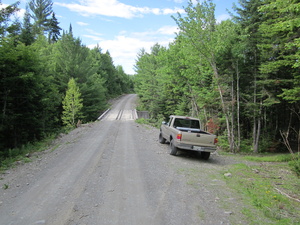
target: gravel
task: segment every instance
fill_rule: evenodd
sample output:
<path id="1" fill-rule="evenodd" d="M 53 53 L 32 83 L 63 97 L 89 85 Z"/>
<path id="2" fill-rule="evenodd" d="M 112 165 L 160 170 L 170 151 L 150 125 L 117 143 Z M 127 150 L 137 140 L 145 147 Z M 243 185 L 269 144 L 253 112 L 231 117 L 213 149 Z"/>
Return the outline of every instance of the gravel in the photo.
<path id="1" fill-rule="evenodd" d="M 222 156 L 217 153 L 213 154 L 209 160 L 203 160 L 196 154 L 188 152 L 180 152 L 179 156 L 169 156 L 169 146 L 165 144 L 159 144 L 158 137 L 159 130 L 150 126 L 137 124 L 133 119 L 132 111 L 135 106 L 136 95 L 126 95 L 115 102 L 110 112 L 100 121 L 83 125 L 66 135 L 61 135 L 46 151 L 29 155 L 30 163 L 17 163 L 14 168 L 8 170 L 1 175 L 0 184 L 2 188 L 0 192 L 0 224 L 101 224 L 160 224 L 164 225 L 201 224 L 247 224 L 240 212 L 242 201 L 239 196 L 227 187 L 223 177 L 227 167 L 237 162 L 229 157 Z"/>

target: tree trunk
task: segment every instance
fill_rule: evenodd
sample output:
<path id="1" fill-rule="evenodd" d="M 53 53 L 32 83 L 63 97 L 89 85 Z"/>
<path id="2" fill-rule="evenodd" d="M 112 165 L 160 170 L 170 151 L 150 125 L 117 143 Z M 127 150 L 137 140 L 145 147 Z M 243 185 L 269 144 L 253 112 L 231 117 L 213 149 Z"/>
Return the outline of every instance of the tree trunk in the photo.
<path id="1" fill-rule="evenodd" d="M 237 131 L 238 129 L 237 134 L 238 138 L 237 143 L 237 150 L 235 151 L 239 152 L 240 150 L 241 135 L 240 126 L 240 97 L 239 76 L 239 66 L 237 61 L 236 72 L 236 76 L 237 88 L 236 86 L 237 95 L 236 100 L 237 98 Z"/>
<path id="2" fill-rule="evenodd" d="M 234 141 L 231 133 L 231 129 L 229 117 L 227 108 L 226 107 L 223 95 L 221 86 L 219 80 L 219 76 L 217 67 L 215 61 L 211 60 L 210 63 L 212 67 L 213 71 L 216 81 L 218 88 L 218 89 L 220 96 L 222 108 L 222 110 L 225 116 L 226 125 L 228 138 L 228 142 L 230 147 L 230 151 L 234 152 Z"/>
<path id="3" fill-rule="evenodd" d="M 230 150 L 231 148 L 234 153 L 235 153 L 236 149 L 235 148 L 235 127 L 234 125 L 235 117 L 234 108 L 235 110 L 234 104 L 235 106 L 235 101 L 234 84 L 234 80 L 232 76 L 232 80 L 231 85 L 232 85 L 231 90 L 231 143 Z"/>
<path id="4" fill-rule="evenodd" d="M 6 114 L 7 105 L 8 93 L 9 92 L 7 89 L 5 92 L 4 90 L 3 103 L 2 116 L 2 120 L 1 122 L 3 126 L 5 120 Z"/>
<path id="5" fill-rule="evenodd" d="M 254 124 L 255 128 L 253 129 L 257 132 L 253 133 L 254 136 L 253 137 L 253 149 L 254 153 L 258 153 L 259 145 L 259 141 L 261 130 L 262 111 L 262 104 L 263 104 L 261 100 L 260 105 L 259 112 L 258 116 L 256 120 L 257 124 Z"/>
<path id="6" fill-rule="evenodd" d="M 255 135 L 257 135 L 254 137 L 253 148 L 254 153 L 258 153 L 259 144 L 259 140 L 261 128 L 261 118 L 258 118 L 257 125 L 257 129 L 256 129 L 257 131 Z"/>

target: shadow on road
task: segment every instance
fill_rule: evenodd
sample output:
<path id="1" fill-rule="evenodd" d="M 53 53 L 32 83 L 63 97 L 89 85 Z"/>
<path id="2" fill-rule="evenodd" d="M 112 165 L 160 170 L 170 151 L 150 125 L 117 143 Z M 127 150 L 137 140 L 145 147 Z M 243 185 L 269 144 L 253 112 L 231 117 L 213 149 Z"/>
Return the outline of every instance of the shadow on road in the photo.
<path id="1" fill-rule="evenodd" d="M 179 151 L 176 157 L 180 157 L 185 160 L 187 161 L 191 161 L 195 162 L 198 161 L 199 163 L 212 164 L 218 166 L 223 166 L 235 164 L 240 163 L 234 159 L 230 157 L 217 155 L 218 154 L 211 154 L 210 158 L 208 160 L 204 160 L 201 156 L 199 152 L 189 151 Z"/>

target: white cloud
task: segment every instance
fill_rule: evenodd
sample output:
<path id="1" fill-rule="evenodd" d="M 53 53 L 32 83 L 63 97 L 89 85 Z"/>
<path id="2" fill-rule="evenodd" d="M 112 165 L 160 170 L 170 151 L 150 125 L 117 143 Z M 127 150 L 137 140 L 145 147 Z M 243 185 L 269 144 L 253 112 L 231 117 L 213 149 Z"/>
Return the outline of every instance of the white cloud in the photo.
<path id="1" fill-rule="evenodd" d="M 100 36 L 104 35 L 101 33 L 95 32 L 94 30 L 90 29 L 86 29 L 86 31 L 93 35 Z"/>
<path id="2" fill-rule="evenodd" d="M 169 26 L 165 26 L 155 31 L 140 32 L 130 33 L 130 34 L 125 31 L 121 31 L 113 40 L 100 40 L 97 44 L 88 46 L 91 48 L 95 47 L 97 45 L 105 52 L 108 50 L 110 54 L 114 61 L 114 65 L 122 65 L 124 71 L 128 74 L 134 74 L 134 70 L 133 68 L 136 62 L 137 55 L 143 47 L 148 53 L 153 45 L 157 43 L 163 46 L 167 47 L 169 43 L 173 41 L 175 36 L 173 31 L 175 31 L 178 27 Z"/>
<path id="3" fill-rule="evenodd" d="M 175 3 L 183 3 L 185 1 L 183 0 L 174 0 Z"/>
<path id="4" fill-rule="evenodd" d="M 173 35 L 177 32 L 178 32 L 178 27 L 176 26 L 165 26 L 161 27 L 158 31 L 158 33 L 162 34 Z"/>
<path id="5" fill-rule="evenodd" d="M 98 44 L 103 51 L 104 52 L 109 51 L 112 58 L 113 58 L 115 66 L 116 65 L 122 65 L 123 68 L 126 73 L 130 74 L 134 74 L 133 66 L 134 66 L 137 54 L 138 53 L 140 49 L 144 48 L 147 50 L 149 50 L 151 46 L 152 46 L 156 43 L 149 41 L 144 41 L 140 39 L 132 37 L 120 35 L 115 37 L 115 39 L 111 40 L 104 40 L 99 42 Z M 91 48 L 95 47 L 97 45 L 91 45 L 93 46 L 88 46 Z"/>
<path id="6" fill-rule="evenodd" d="M 79 22 L 81 21 L 77 22 L 78 25 L 83 26 L 88 26 L 90 24 L 83 22 Z"/>
<path id="7" fill-rule="evenodd" d="M 159 42 L 163 39 L 162 38 L 170 36 L 175 36 L 175 33 L 178 32 L 178 27 L 176 26 L 164 26 L 156 30 L 148 30 L 144 32 L 134 32 L 130 35 L 133 37 L 144 40 L 149 41 L 155 42 Z"/>
<path id="8" fill-rule="evenodd" d="M 185 10 L 177 8 L 172 9 L 168 8 L 164 8 L 163 10 L 162 8 L 162 13 L 163 15 L 176 14 L 177 12 L 181 12 L 181 13 Z"/>
<path id="9" fill-rule="evenodd" d="M 90 39 L 91 39 L 95 41 L 101 41 L 105 39 L 98 37 L 100 36 L 90 35 L 84 35 L 82 36 Z"/>
<path id="10" fill-rule="evenodd" d="M 228 14 L 224 14 L 217 16 L 216 20 L 218 24 L 219 22 L 220 24 L 220 22 L 231 18 L 232 17 Z"/>
<path id="11" fill-rule="evenodd" d="M 85 29 L 85 31 L 89 34 L 83 34 L 82 36 L 93 40 L 94 41 L 98 41 L 96 42 L 101 41 L 105 40 L 101 37 L 101 36 L 104 34 L 93 31 L 95 30 L 89 29 Z"/>
<path id="12" fill-rule="evenodd" d="M 17 17 L 19 18 L 23 18 L 25 14 L 26 10 L 24 9 L 20 9 L 17 13 Z"/>
<path id="13" fill-rule="evenodd" d="M 20 9 L 13 15 L 17 18 L 23 18 L 26 11 L 25 9 Z M 3 2 L 0 6 L 0 10 L 1 9 L 5 8 L 9 6 L 9 4 L 4 4 Z"/>
<path id="14" fill-rule="evenodd" d="M 0 9 L 5 8 L 10 5 L 6 4 L 4 4 L 4 3 L 0 5 Z"/>
<path id="15" fill-rule="evenodd" d="M 116 17 L 125 18 L 141 17 L 145 14 L 163 15 L 172 14 L 178 12 L 178 11 L 182 13 L 183 9 L 176 8 L 174 9 L 170 9 L 166 8 L 164 9 L 144 7 L 137 7 L 129 5 L 124 4 L 116 0 L 79 0 L 79 3 L 60 3 L 56 2 L 55 4 L 60 6 L 65 7 L 71 10 L 79 13 L 84 16 L 96 15 L 100 15 Z"/>

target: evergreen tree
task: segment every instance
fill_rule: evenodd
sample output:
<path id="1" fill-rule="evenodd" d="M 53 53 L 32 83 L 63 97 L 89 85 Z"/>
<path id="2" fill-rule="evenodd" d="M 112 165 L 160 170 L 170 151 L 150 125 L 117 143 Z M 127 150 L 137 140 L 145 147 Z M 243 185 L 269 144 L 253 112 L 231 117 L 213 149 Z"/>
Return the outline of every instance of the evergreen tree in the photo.
<path id="1" fill-rule="evenodd" d="M 31 45 L 34 41 L 35 40 L 33 32 L 33 26 L 30 21 L 30 20 L 31 17 L 27 7 L 24 17 L 23 21 L 22 30 L 20 36 L 20 41 L 26 45 Z"/>
<path id="2" fill-rule="evenodd" d="M 115 66 L 114 67 L 112 56 L 111 58 L 110 54 L 108 50 L 106 53 L 101 55 L 101 70 L 100 75 L 101 73 L 105 80 L 105 85 L 107 88 L 107 97 L 108 99 L 119 95 L 122 93 L 119 81 L 117 76 L 117 72 Z"/>
<path id="3" fill-rule="evenodd" d="M 43 78 L 40 85 L 45 94 L 45 96 L 41 99 L 42 103 L 42 109 L 41 111 L 42 115 L 41 119 L 42 125 L 42 129 L 45 134 L 51 133 L 60 128 L 61 124 L 61 115 L 62 111 L 61 104 L 63 97 L 64 93 L 59 93 L 59 85 L 55 81 L 56 78 L 53 73 L 53 69 L 54 63 L 52 59 L 53 49 L 54 46 L 48 43 L 47 38 L 44 36 L 40 35 L 36 41 L 32 45 L 32 46 L 38 54 L 39 59 L 39 63 L 40 64 L 36 65 L 37 71 Z"/>
<path id="4" fill-rule="evenodd" d="M 280 94 L 288 99 L 296 101 L 300 101 L 299 82 L 299 69 L 300 65 L 299 60 L 300 24 L 300 4 L 298 1 L 288 0 L 276 0 L 264 5 L 260 8 L 260 12 L 264 14 L 264 21 L 259 28 L 264 38 L 260 46 L 262 49 L 262 56 L 265 59 L 261 66 L 261 70 L 266 80 L 266 88 L 270 87 L 273 92 L 275 84 L 278 87 L 271 97 L 276 98 Z M 280 93 L 284 88 L 284 94 Z M 294 96 L 294 99 L 289 97 Z"/>
<path id="5" fill-rule="evenodd" d="M 120 84 L 122 93 L 129 93 L 133 91 L 133 83 L 131 78 L 130 80 L 130 75 L 128 75 L 124 72 L 123 67 L 119 65 L 120 66 L 116 66 L 117 73 L 119 77 L 120 81 Z"/>
<path id="6" fill-rule="evenodd" d="M 246 136 L 251 137 L 251 132 L 252 130 L 253 151 L 257 153 L 259 148 L 259 143 L 261 131 L 263 115 L 263 109 L 262 105 L 264 88 L 259 81 L 263 79 L 260 73 L 259 68 L 262 61 L 260 49 L 258 45 L 262 39 L 261 35 L 259 31 L 259 27 L 263 20 L 262 15 L 258 8 L 262 5 L 262 0 L 238 0 L 242 8 L 234 7 L 234 8 L 238 15 L 233 17 L 237 21 L 241 28 L 239 38 L 244 48 L 242 54 L 244 58 L 244 63 L 241 73 L 241 85 L 244 89 L 243 97 L 244 101 L 244 105 L 246 113 L 244 113 L 245 117 L 242 119 L 245 127 L 250 127 L 248 134 L 246 131 Z"/>
<path id="7" fill-rule="evenodd" d="M 299 62 L 300 32 L 300 5 L 299 1 L 289 0 L 275 0 L 268 2 L 261 7 L 260 11 L 264 16 L 264 21 L 260 26 L 259 30 L 264 38 L 259 46 L 262 50 L 262 57 L 264 60 L 260 67 L 261 72 L 264 78 L 261 82 L 265 89 L 264 104 L 268 106 L 268 121 L 274 121 L 269 125 L 279 139 L 279 132 L 287 147 L 292 151 L 290 146 L 298 146 L 296 150 L 300 151 L 300 81 L 299 70 L 300 66 Z M 282 120 L 283 116 L 287 120 Z M 271 112 L 277 112 L 275 114 Z"/>
<path id="8" fill-rule="evenodd" d="M 53 57 L 54 65 L 54 69 L 53 73 L 55 74 L 57 81 L 60 86 L 60 90 L 62 93 L 65 89 L 69 80 L 71 77 L 75 78 L 80 85 L 86 82 L 87 78 L 95 72 L 95 68 L 92 67 L 92 60 L 89 59 L 89 53 L 90 49 L 83 45 L 79 38 L 74 38 L 72 34 L 68 33 L 62 35 L 62 37 L 55 45 L 53 50 L 54 52 Z"/>
<path id="9" fill-rule="evenodd" d="M 49 43 L 53 43 L 57 42 L 57 41 L 61 35 L 60 36 L 60 32 L 61 28 L 58 25 L 59 23 L 56 18 L 55 15 L 54 11 L 52 14 L 52 17 L 49 24 L 49 33 L 48 37 Z"/>
<path id="10" fill-rule="evenodd" d="M 87 59 L 90 63 L 91 70 L 91 74 L 87 74 L 87 78 L 85 82 L 81 84 L 81 89 L 84 107 L 83 107 L 82 111 L 86 122 L 95 121 L 103 111 L 105 111 L 107 107 L 106 96 L 107 92 L 107 88 L 105 85 L 105 80 L 101 74 L 101 55 L 102 55 L 100 47 L 96 47 L 89 51 L 89 55 Z"/>
<path id="11" fill-rule="evenodd" d="M 73 29 L 71 24 L 70 23 L 69 30 L 68 34 L 72 36 L 73 36 Z"/>
<path id="12" fill-rule="evenodd" d="M 49 32 L 50 30 L 50 23 L 51 19 L 49 18 L 52 14 L 53 12 L 52 7 L 53 3 L 52 0 L 30 0 L 29 5 L 29 7 L 31 11 L 31 16 L 34 21 L 34 33 L 37 34 L 44 34 L 44 32 Z"/>
<path id="13" fill-rule="evenodd" d="M 82 94 L 83 102 L 84 107 L 82 108 L 82 112 L 84 116 L 84 121 L 89 122 L 94 121 L 100 116 L 101 112 L 104 112 L 107 108 L 106 95 L 106 88 L 104 85 L 105 82 L 103 78 L 98 74 L 93 74 L 92 76 L 88 77 L 87 82 L 81 85 Z"/>
<path id="14" fill-rule="evenodd" d="M 63 124 L 67 126 L 65 127 L 71 128 L 76 126 L 76 122 L 82 118 L 81 115 L 81 110 L 83 106 L 81 96 L 81 94 L 74 78 L 71 78 L 68 83 L 68 89 L 67 89 L 65 97 L 62 103 L 63 105 L 63 113 L 62 118 Z"/>
<path id="15" fill-rule="evenodd" d="M 44 81 L 44 77 L 39 72 L 39 65 L 40 59 L 34 46 L 26 46 L 23 44 L 16 45 L 15 41 L 12 37 L 9 41 L 4 41 L 0 42 L 0 94 L 1 98 L 0 100 L 1 114 L 0 137 L 1 148 L 10 148 L 17 147 L 28 142 L 41 139 L 43 136 L 42 114 L 44 109 L 43 101 L 47 98 L 43 85 L 48 86 Z"/>

